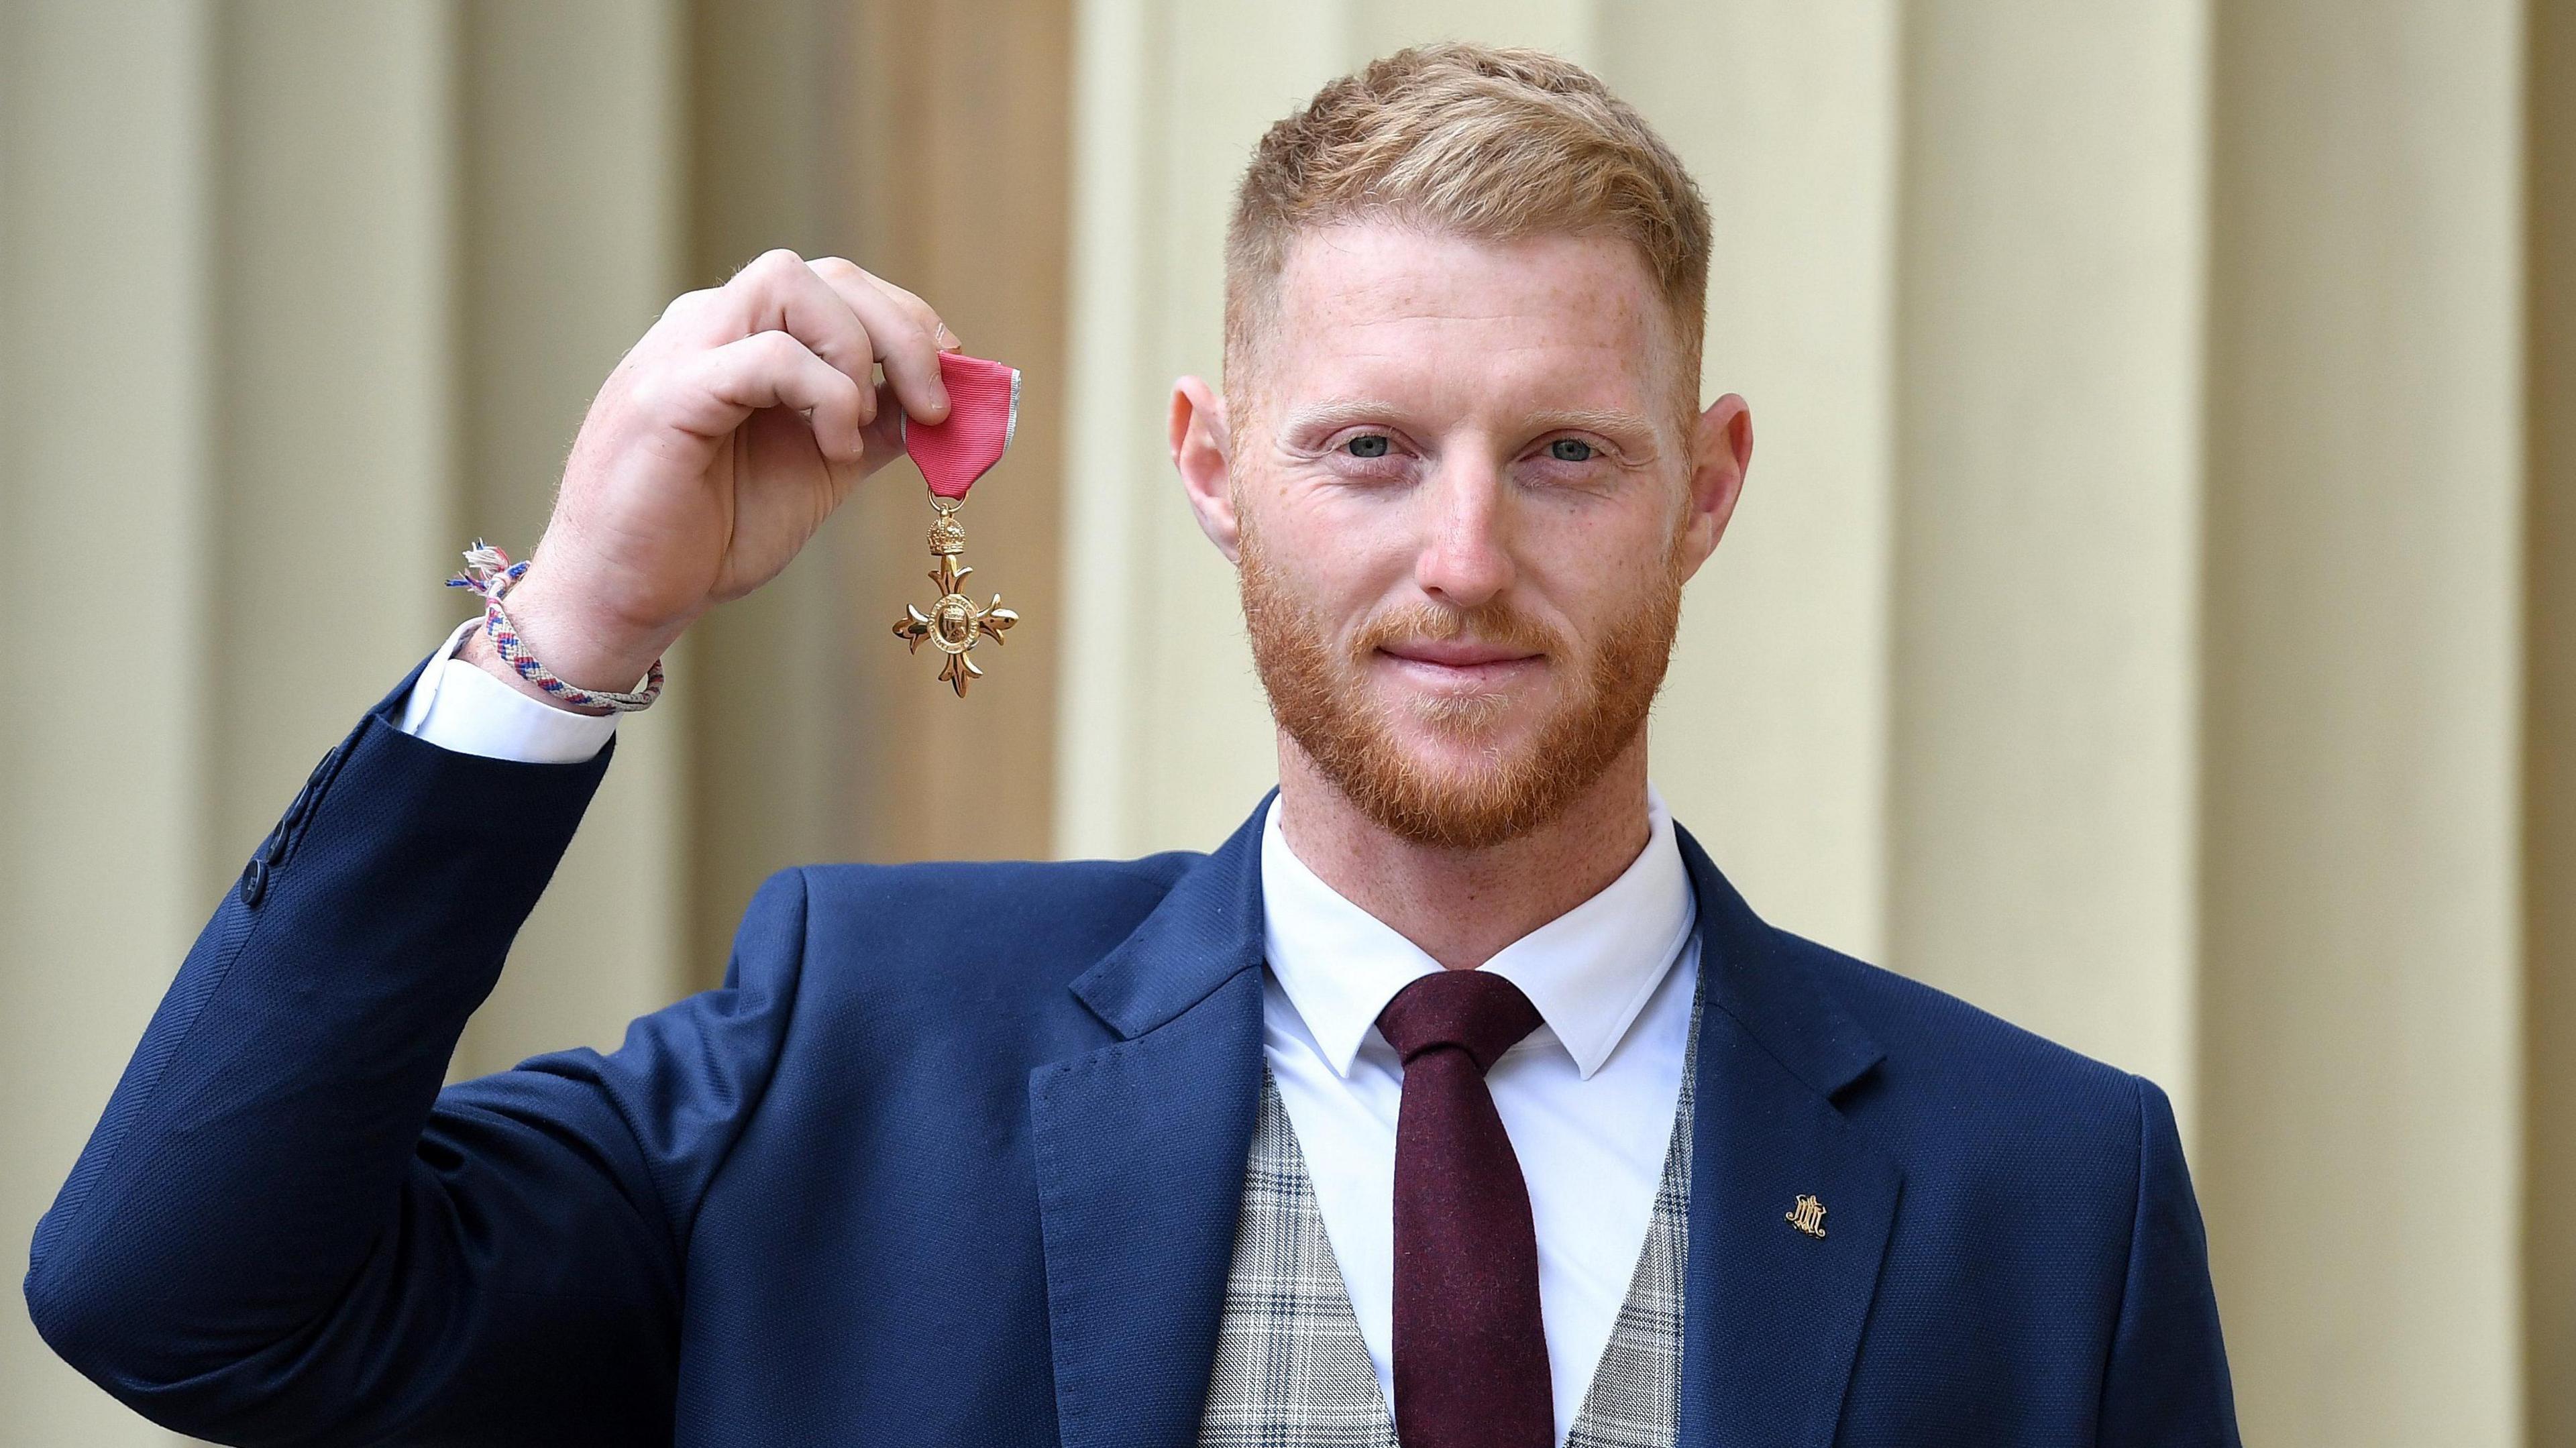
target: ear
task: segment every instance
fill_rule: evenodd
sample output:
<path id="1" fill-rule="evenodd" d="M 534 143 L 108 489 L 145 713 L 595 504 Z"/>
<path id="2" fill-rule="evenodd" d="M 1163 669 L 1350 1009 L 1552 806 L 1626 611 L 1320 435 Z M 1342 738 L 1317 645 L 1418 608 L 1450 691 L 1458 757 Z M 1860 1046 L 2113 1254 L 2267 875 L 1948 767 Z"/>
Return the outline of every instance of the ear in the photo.
<path id="1" fill-rule="evenodd" d="M 1230 441 L 1224 399 L 1205 380 L 1195 376 L 1185 376 L 1175 381 L 1169 410 L 1168 433 L 1172 457 L 1191 507 L 1203 531 L 1231 563 L 1239 560 L 1240 529 L 1230 480 L 1229 463 Z"/>
<path id="2" fill-rule="evenodd" d="M 1684 577 L 1694 574 L 1720 542 L 1742 490 L 1752 453 L 1753 437 L 1748 405 L 1739 395 L 1726 393 L 1699 416 L 1693 432 L 1692 463 L 1683 529 Z"/>

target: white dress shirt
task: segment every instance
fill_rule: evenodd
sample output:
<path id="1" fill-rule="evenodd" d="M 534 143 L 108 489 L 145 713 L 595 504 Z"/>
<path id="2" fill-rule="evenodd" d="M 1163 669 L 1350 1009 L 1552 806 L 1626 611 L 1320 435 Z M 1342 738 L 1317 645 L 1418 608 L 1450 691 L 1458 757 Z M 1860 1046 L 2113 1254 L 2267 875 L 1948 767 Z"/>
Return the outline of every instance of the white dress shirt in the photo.
<path id="1" fill-rule="evenodd" d="M 1523 1171 L 1532 1205 L 1557 1439 L 1564 1442 L 1612 1331 L 1641 1254 L 1674 1123 L 1698 967 L 1695 901 L 1666 806 L 1649 792 L 1650 839 L 1634 862 L 1598 894 L 1508 946 L 1482 967 L 1514 982 L 1538 1009 L 1544 1024 L 1497 1062 L 1486 1079 Z M 1288 849 L 1275 802 L 1265 818 L 1261 863 L 1265 915 L 1264 1052 L 1313 1180 L 1317 1203 L 1385 1399 L 1392 1409 L 1393 1175 L 1403 1067 L 1374 1024 L 1380 1011 L 1406 983 L 1443 968 L 1391 928 L 1331 889 Z M 568 763 L 592 758 L 613 734 L 618 717 L 576 714 L 532 699 L 451 654 L 478 620 L 458 629 L 414 685 L 401 728 L 448 750 L 527 762 Z"/>
<path id="2" fill-rule="evenodd" d="M 1532 1206 L 1557 1437 L 1563 1443 L 1611 1334 L 1641 1253 L 1674 1126 L 1698 965 L 1695 900 L 1668 811 L 1650 792 L 1651 839 L 1624 873 L 1587 901 L 1511 944 L 1480 967 L 1511 980 L 1536 1005 L 1544 1024 L 1495 1063 L 1486 1079 L 1522 1169 Z M 1265 1054 L 1313 1180 L 1317 1204 L 1387 1403 L 1392 1405 L 1393 1159 L 1404 1068 L 1374 1024 L 1379 1011 L 1409 982 L 1443 968 L 1404 937 L 1331 889 L 1287 848 L 1275 802 L 1265 823 L 1261 862 L 1266 922 Z"/>

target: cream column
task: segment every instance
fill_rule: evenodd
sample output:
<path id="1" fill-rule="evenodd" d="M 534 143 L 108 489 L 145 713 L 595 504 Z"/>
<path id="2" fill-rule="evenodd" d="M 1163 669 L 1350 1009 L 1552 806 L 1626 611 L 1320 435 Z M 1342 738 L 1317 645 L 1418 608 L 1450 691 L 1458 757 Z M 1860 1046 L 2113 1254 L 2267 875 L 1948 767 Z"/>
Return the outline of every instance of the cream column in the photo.
<path id="1" fill-rule="evenodd" d="M 1802 4 L 1792 0 L 1664 0 L 1603 8 L 1597 45 L 1599 73 L 1656 127 L 1703 186 L 1716 220 L 1701 390 L 1703 400 L 1738 391 L 1750 402 L 1758 444 L 1729 536 L 1686 591 L 1683 629 L 1652 728 L 1653 775 L 1674 810 L 1767 920 L 1872 959 L 1884 949 L 1891 335 L 1893 296 L 1896 10 L 1883 6 Z"/>
<path id="2" fill-rule="evenodd" d="M 2220 8 L 2215 40 L 2205 731 L 2204 1112 L 2197 1156 L 2248 1442 L 2296 1445 L 2509 1445 L 2521 1441 L 2518 1237 L 2522 1079 L 2518 878 L 2522 568 L 2522 7 L 2507 0 L 2442 5 L 2280 0 Z"/>
<path id="3" fill-rule="evenodd" d="M 597 380 L 657 313 L 677 274 L 679 150 L 675 18 L 669 7 L 603 4 L 535 9 L 504 5 L 229 10 L 222 32 L 218 442 L 224 505 L 216 524 L 227 559 L 294 559 L 300 597 L 330 604 L 302 611 L 295 648 L 253 617 L 259 598 L 227 595 L 214 648 L 220 667 L 218 854 L 248 847 L 321 752 L 471 608 L 439 584 L 471 535 L 487 535 L 524 556 L 535 544 L 566 449 Z M 683 731 L 670 708 L 630 721 L 594 814 L 459 1057 L 460 1072 L 493 1069 L 544 1048 L 616 1042 L 629 1019 L 678 993 L 685 918 L 677 853 Z"/>
<path id="4" fill-rule="evenodd" d="M 1222 239 L 1232 186 L 1260 132 L 1346 65 L 1343 7 L 1210 6 L 1172 0 L 1090 0 L 1076 10 L 1071 389 L 1056 842 L 1060 855 L 1131 855 L 1163 847 L 1212 848 L 1276 779 L 1271 727 L 1245 642 L 1231 567 L 1196 529 L 1163 446 L 1162 422 L 1173 377 L 1221 373 Z"/>
<path id="5" fill-rule="evenodd" d="M 207 537 L 217 582 L 204 646 L 212 673 L 213 848 L 218 859 L 247 853 L 273 822 L 314 764 L 444 631 L 457 609 L 435 586 L 451 561 L 454 509 L 453 166 L 450 83 L 455 30 L 446 8 L 307 5 L 216 9 L 213 445 L 220 504 Z"/>
<path id="6" fill-rule="evenodd" d="M 586 0 L 537 6 L 477 0 L 458 11 L 455 117 L 455 427 L 458 477 L 428 571 L 378 585 L 439 609 L 428 639 L 407 641 L 422 652 L 474 602 L 460 591 L 427 592 L 471 536 L 486 535 L 523 557 L 540 536 L 568 448 L 593 393 L 609 369 L 681 288 L 687 141 L 680 7 L 669 0 Z M 706 691 L 694 640 L 674 652 L 666 700 L 620 725 L 616 760 L 486 1009 L 478 1013 L 456 1062 L 460 1075 L 500 1069 L 532 1054 L 578 1044 L 614 1046 L 630 1019 L 665 1004 L 723 965 L 691 947 L 687 890 L 695 838 L 687 784 L 693 739 L 689 712 Z"/>
<path id="7" fill-rule="evenodd" d="M 1599 64 L 1601 33 L 1621 7 L 1604 5 L 1595 0 L 1394 0 L 1390 3 L 1346 3 L 1339 7 L 1344 70 L 1413 44 L 1446 38 L 1543 49 L 1589 66 Z"/>
<path id="8" fill-rule="evenodd" d="M 860 728 L 851 654 L 876 642 L 859 624 L 865 594 L 854 588 L 848 542 L 856 519 L 841 516 L 776 579 L 751 595 L 712 611 L 691 629 L 689 683 L 666 726 L 694 740 L 689 783 L 693 850 L 685 968 L 702 985 L 720 978 L 742 910 L 763 878 L 783 867 L 852 856 L 858 826 L 849 780 L 836 763 Z M 733 0 L 686 6 L 685 133 L 679 143 L 687 162 L 685 246 L 668 292 L 719 285 L 765 250 L 785 246 L 809 257 L 862 252 L 847 236 L 836 180 L 826 161 L 838 119 L 826 103 L 830 70 L 848 54 L 820 0 Z"/>
<path id="9" fill-rule="evenodd" d="M 1888 963 L 2074 1048 L 2151 1076 L 2173 1094 L 2189 1135 L 2193 1101 L 2197 670 L 2205 21 L 2199 5 L 1914 7 L 1906 11 L 1895 328 L 1896 495 L 1891 590 Z"/>
<path id="10" fill-rule="evenodd" d="M 204 546 L 211 479 L 201 451 L 207 420 L 209 13 L 197 3 L 120 7 L 48 0 L 0 7 L 0 529 L 11 567 L 14 624 L 0 638 L 0 968 L 0 1242 L 17 1264 L 217 891 L 201 802 L 210 780 L 205 614 L 217 562 Z M 50 1353 L 29 1323 L 13 1269 L 0 1302 L 0 1442 L 144 1446 L 174 1441 L 113 1402 Z"/>

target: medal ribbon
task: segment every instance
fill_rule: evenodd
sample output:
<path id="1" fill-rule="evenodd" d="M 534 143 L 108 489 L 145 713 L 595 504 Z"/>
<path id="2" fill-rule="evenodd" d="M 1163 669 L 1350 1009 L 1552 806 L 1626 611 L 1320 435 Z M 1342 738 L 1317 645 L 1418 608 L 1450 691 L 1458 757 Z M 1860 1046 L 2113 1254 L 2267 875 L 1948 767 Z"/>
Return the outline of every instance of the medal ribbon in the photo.
<path id="1" fill-rule="evenodd" d="M 999 461 L 1015 433 L 1020 386 L 1020 371 L 1000 362 L 943 352 L 937 358 L 952 407 L 946 421 L 931 426 L 906 417 L 901 428 L 905 446 L 935 498 L 962 500 L 976 481 Z"/>
<path id="2" fill-rule="evenodd" d="M 913 606 L 892 628 L 914 653 L 927 641 L 946 657 L 940 677 L 960 698 L 983 671 L 968 655 L 980 639 L 999 644 L 1019 617 L 994 594 L 989 604 L 979 604 L 963 590 L 963 579 L 974 570 L 962 562 L 966 534 L 955 516 L 970 488 L 1001 459 L 1015 432 L 1020 373 L 1006 364 L 944 352 L 937 357 L 951 405 L 946 421 L 931 426 L 905 418 L 901 427 L 904 445 L 926 481 L 935 518 L 927 534 L 934 565 L 928 576 L 941 593 L 928 612 Z"/>

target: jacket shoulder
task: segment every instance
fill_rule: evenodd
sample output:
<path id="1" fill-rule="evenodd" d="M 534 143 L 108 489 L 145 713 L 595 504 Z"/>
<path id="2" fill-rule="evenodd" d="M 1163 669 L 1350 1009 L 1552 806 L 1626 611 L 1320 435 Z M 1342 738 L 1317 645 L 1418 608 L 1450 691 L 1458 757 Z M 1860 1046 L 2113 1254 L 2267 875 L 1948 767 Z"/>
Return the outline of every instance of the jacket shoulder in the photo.
<path id="1" fill-rule="evenodd" d="M 1016 984 L 1057 992 L 1132 932 L 1203 855 L 1172 852 L 1129 860 L 942 862 L 812 865 L 780 872 L 765 883 L 745 917 L 741 940 L 776 931 L 776 918 L 790 913 L 806 990 L 822 985 L 939 991 L 968 984 L 984 995 Z M 751 965 L 738 942 L 735 969 Z"/>
<path id="2" fill-rule="evenodd" d="M 817 903 L 831 902 L 862 908 L 889 895 L 955 894 L 982 897 L 994 903 L 1040 908 L 1098 906 L 1129 896 L 1145 902 L 1148 910 L 1178 879 L 1207 856 L 1195 851 L 1172 851 L 1132 859 L 1052 861 L 932 861 L 889 864 L 849 863 L 807 865 L 782 872 L 772 880 L 795 875 Z"/>
<path id="3" fill-rule="evenodd" d="M 1893 1135 L 1946 1142 L 1946 1150 L 1971 1161 L 1987 1156 L 2029 1157 L 2064 1152 L 2126 1169 L 2134 1165 L 2145 1103 L 2162 1099 L 2153 1082 L 2040 1036 L 1942 990 L 1784 932 L 1776 932 L 1784 953 L 1802 967 L 1880 1045 L 1885 1057 L 1846 1104 L 1847 1109 L 1899 1129 Z"/>

